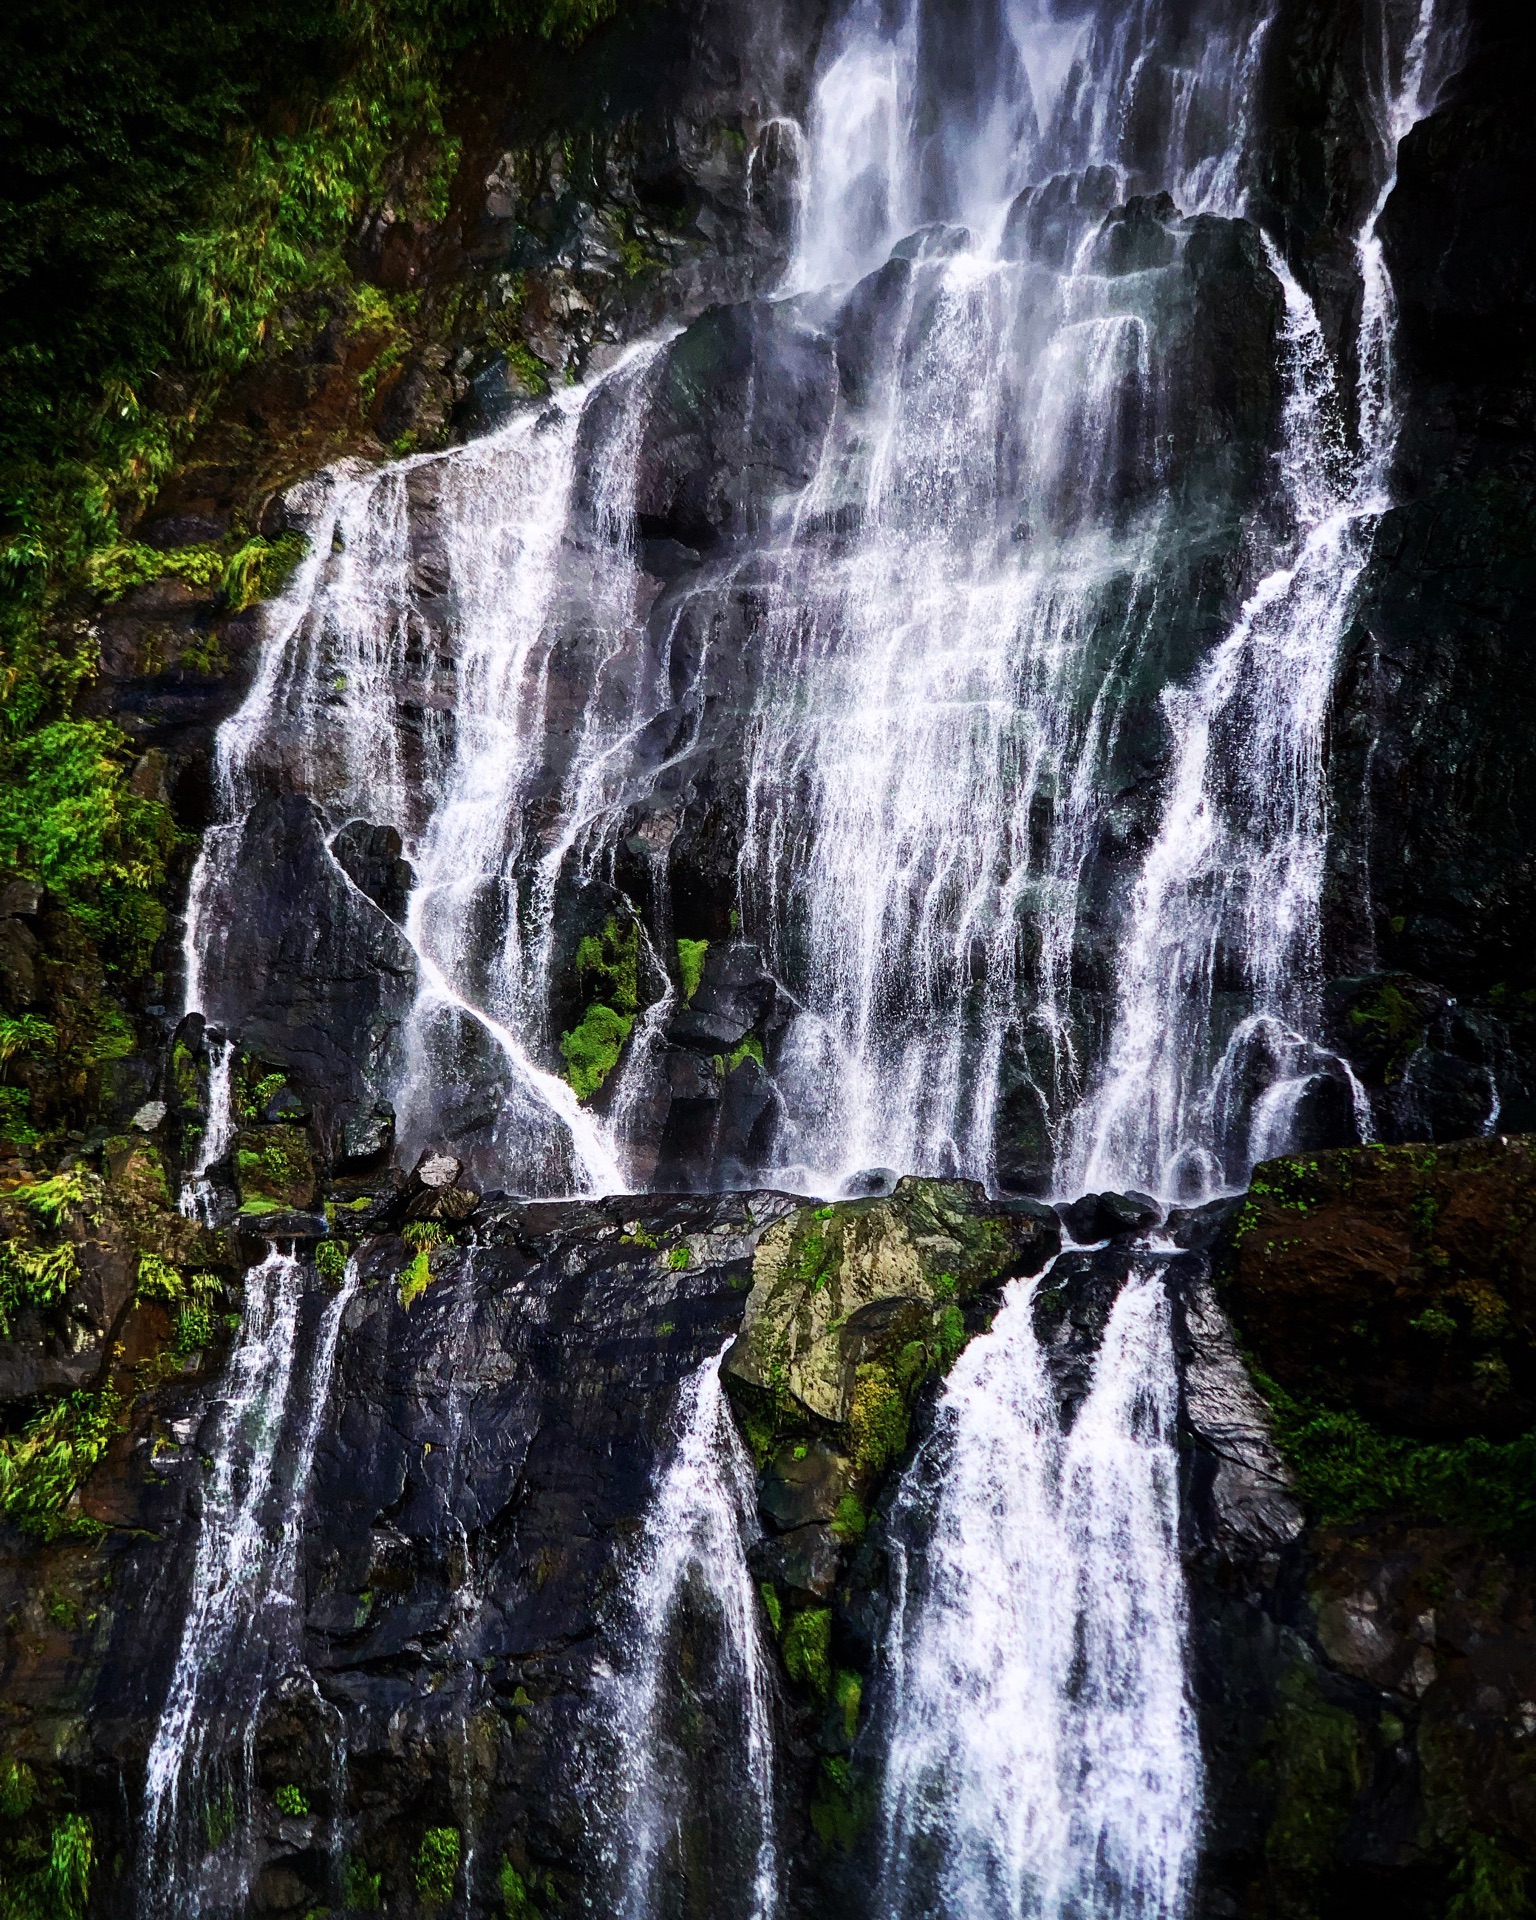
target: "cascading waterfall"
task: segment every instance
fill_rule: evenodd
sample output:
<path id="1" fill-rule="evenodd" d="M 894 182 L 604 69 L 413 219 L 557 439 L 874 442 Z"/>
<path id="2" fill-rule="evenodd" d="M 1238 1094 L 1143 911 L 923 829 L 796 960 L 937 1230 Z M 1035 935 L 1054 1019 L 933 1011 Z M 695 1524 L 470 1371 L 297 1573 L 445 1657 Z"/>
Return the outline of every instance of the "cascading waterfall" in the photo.
<path id="1" fill-rule="evenodd" d="M 697 601 L 754 595 L 737 909 L 796 1011 L 774 1050 L 779 1180 L 823 1193 L 872 1163 L 1011 1183 L 1001 1144 L 1031 1132 L 1034 1173 L 1064 1192 L 1131 1185 L 1185 1200 L 1241 1184 L 1256 1158 L 1285 1147 L 1309 1084 L 1348 1074 L 1318 1043 L 1326 708 L 1396 448 L 1392 293 L 1376 232 L 1403 135 L 1432 105 L 1455 43 L 1433 0 L 1421 0 L 1406 40 L 1382 7 L 1372 203 L 1356 239 L 1363 295 L 1351 394 L 1305 291 L 1269 241 L 1253 276 L 1278 291 L 1279 433 L 1271 470 L 1245 476 L 1180 425 L 1198 271 L 1245 209 L 1260 67 L 1273 10 L 1257 2 L 975 6 L 962 29 L 924 0 L 857 0 L 829 33 L 805 138 L 801 237 L 780 304 L 840 344 L 839 396 L 809 484 L 694 589 Z M 244 819 L 265 790 L 314 792 L 333 833 L 355 817 L 397 826 L 416 875 L 406 925 L 419 982 L 392 1091 L 407 1152 L 483 1109 L 485 1153 L 525 1193 L 622 1188 L 636 1089 L 674 1003 L 667 988 L 640 1016 L 607 1120 L 590 1113 L 556 1071 L 551 996 L 561 886 L 610 874 L 616 837 L 698 716 L 679 696 L 636 558 L 636 473 L 661 345 L 653 342 L 470 447 L 322 477 L 302 495 L 312 552 L 270 620 L 253 691 L 218 743 L 224 823 L 207 834 L 188 909 L 188 1003 L 213 1017 Z M 1163 1277 L 1149 1258 L 1115 1301 L 1085 1405 L 1064 1427 L 1023 1285 L 961 1358 L 891 1518 L 900 1582 L 875 1726 L 884 1748 L 882 1906 L 890 1915 L 1177 1917 L 1196 1845 L 1201 1763 L 1186 1686 L 1173 1433 L 1177 1389 Z M 625 1920 L 655 1917 L 658 1869 L 700 1813 L 673 1718 L 679 1689 L 710 1698 L 739 1831 L 719 1909 L 768 1920 L 778 1902 L 769 1674 L 744 1547 L 752 1480 L 711 1362 L 689 1380 L 626 1587 L 595 1741 L 623 1812 L 604 1855 Z M 175 1675 L 150 1759 L 145 1860 L 170 1912 L 186 1910 L 200 1866 L 185 1823 L 223 1739 L 221 1679 L 271 1590 L 260 1543 L 294 1359 L 299 1270 L 275 1254 L 252 1275 Z M 716 1652 L 709 1671 L 674 1670 L 695 1629 Z M 1224 579 L 1215 616 L 1190 616 L 1207 568 Z"/>
<path id="2" fill-rule="evenodd" d="M 1182 1196 L 1242 1184 L 1255 1160 L 1286 1148 L 1295 1102 L 1326 1056 L 1306 1035 L 1316 1031 L 1321 902 L 1327 830 L 1323 776 L 1324 731 L 1335 665 L 1380 518 L 1390 504 L 1387 479 L 1398 433 L 1393 368 L 1394 303 L 1376 228 L 1395 181 L 1398 144 L 1430 107 L 1455 54 L 1455 35 L 1437 21 L 1444 5 L 1421 0 L 1408 45 L 1394 48 L 1383 17 L 1375 104 L 1382 184 L 1356 240 L 1363 289 L 1353 447 L 1317 314 L 1272 247 L 1268 258 L 1286 293 L 1285 404 L 1279 466 L 1291 551 L 1255 588 L 1233 629 L 1190 685 L 1165 694 L 1175 745 L 1162 822 L 1139 877 L 1119 966 L 1118 1016 L 1102 1075 L 1078 1118 L 1071 1171 L 1082 1188 L 1119 1182 Z M 1212 1073 L 1216 979 L 1224 959 L 1239 966 L 1251 1011 L 1238 1021 Z M 1255 1103 L 1241 1097 L 1257 1062 L 1267 1085 Z"/>
<path id="3" fill-rule="evenodd" d="M 613 1879 L 612 1910 L 624 1920 L 660 1920 L 659 1887 L 682 1848 L 698 1857 L 697 1827 L 713 1825 L 711 1913 L 749 1920 L 772 1920 L 779 1907 L 769 1661 L 761 1633 L 757 1592 L 746 1561 L 746 1529 L 754 1509 L 753 1471 L 724 1399 L 718 1355 L 701 1365 L 680 1388 L 672 1449 L 651 1497 L 614 1630 L 614 1658 L 593 1716 L 598 1848 Z M 698 1708 L 702 1703 L 720 1729 L 708 1755 L 698 1750 Z M 676 1720 L 684 1694 L 694 1703 L 692 1735 Z"/>
<path id="4" fill-rule="evenodd" d="M 880 1910 L 892 1916 L 1048 1916 L 1087 1913 L 1153 1918 L 1178 1915 L 1193 1861 L 1201 1791 L 1200 1752 L 1184 1677 L 1185 1604 L 1179 1556 L 1175 1426 L 1178 1392 L 1163 1271 L 1150 1261 L 1128 1279 L 1111 1310 L 1088 1398 L 1066 1432 L 1033 1321 L 1034 1283 L 1014 1283 L 990 1332 L 970 1345 L 952 1372 L 931 1433 L 904 1479 L 891 1517 L 898 1597 L 885 1649 L 885 1843 Z"/>
<path id="5" fill-rule="evenodd" d="M 246 1839 L 253 1814 L 254 1745 L 262 1703 L 278 1680 L 302 1669 L 298 1564 L 306 1494 L 329 1387 L 341 1320 L 358 1282 L 354 1263 L 319 1317 L 306 1370 L 296 1370 L 305 1271 L 295 1256 L 274 1249 L 247 1274 L 244 1311 L 220 1399 L 182 1633 L 173 1670 L 147 1760 L 137 1911 L 164 1920 L 200 1913 L 211 1896 L 238 1904 L 248 1866 Z"/>

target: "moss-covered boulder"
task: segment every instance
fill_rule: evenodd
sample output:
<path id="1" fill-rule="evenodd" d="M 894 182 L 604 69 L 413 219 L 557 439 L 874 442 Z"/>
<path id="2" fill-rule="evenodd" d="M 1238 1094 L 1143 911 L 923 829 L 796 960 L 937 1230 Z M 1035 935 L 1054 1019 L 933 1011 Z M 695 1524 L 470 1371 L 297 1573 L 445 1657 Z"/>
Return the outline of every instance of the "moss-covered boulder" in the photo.
<path id="1" fill-rule="evenodd" d="M 908 1178 L 887 1198 L 805 1207 L 764 1234 L 755 1255 L 753 1284 L 742 1332 L 725 1359 L 725 1373 L 755 1452 L 765 1465 L 785 1437 L 838 1441 L 861 1472 L 879 1471 L 904 1446 L 906 1415 L 921 1381 L 949 1364 L 967 1338 L 967 1311 L 981 1294 L 1012 1274 L 1038 1272 L 1059 1246 L 1059 1232 L 1048 1210 L 1030 1205 L 990 1206 L 978 1185 Z"/>
<path id="2" fill-rule="evenodd" d="M 770 1617 L 782 1636 L 787 1672 L 819 1697 L 825 1662 L 808 1664 L 798 1652 L 809 1612 L 829 1622 L 826 1606 L 864 1532 L 870 1506 L 908 1445 L 912 1411 L 925 1384 L 948 1369 L 970 1335 L 984 1324 L 998 1288 L 1010 1276 L 1039 1272 L 1059 1246 L 1059 1226 L 1052 1212 L 1031 1202 L 993 1203 L 972 1183 L 908 1178 L 887 1197 L 802 1207 L 769 1228 L 757 1245 L 743 1330 L 723 1361 L 726 1384 L 758 1468 L 758 1505 L 770 1535 L 756 1556 Z"/>
<path id="3" fill-rule="evenodd" d="M 317 1192 L 316 1172 L 307 1132 L 297 1126 L 282 1124 L 242 1128 L 237 1137 L 235 1157 L 242 1213 L 259 1213 L 285 1209 L 305 1209 L 314 1205 Z"/>

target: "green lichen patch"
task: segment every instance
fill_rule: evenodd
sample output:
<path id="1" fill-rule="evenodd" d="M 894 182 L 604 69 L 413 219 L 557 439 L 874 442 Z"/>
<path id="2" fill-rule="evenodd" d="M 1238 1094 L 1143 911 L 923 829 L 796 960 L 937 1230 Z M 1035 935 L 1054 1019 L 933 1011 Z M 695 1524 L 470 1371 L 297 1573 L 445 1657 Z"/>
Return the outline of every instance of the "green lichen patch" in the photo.
<path id="1" fill-rule="evenodd" d="M 611 1073 L 634 1024 L 638 1006 L 639 926 L 633 919 L 610 917 L 599 934 L 586 936 L 579 942 L 575 958 L 579 1002 L 586 1009 L 577 1026 L 562 1034 L 560 1044 L 567 1079 L 580 1100 L 590 1100 Z"/>
<path id="2" fill-rule="evenodd" d="M 676 943 L 679 981 L 684 1002 L 691 1002 L 700 985 L 706 953 L 710 942 L 706 939 L 692 940 L 679 938 Z"/>

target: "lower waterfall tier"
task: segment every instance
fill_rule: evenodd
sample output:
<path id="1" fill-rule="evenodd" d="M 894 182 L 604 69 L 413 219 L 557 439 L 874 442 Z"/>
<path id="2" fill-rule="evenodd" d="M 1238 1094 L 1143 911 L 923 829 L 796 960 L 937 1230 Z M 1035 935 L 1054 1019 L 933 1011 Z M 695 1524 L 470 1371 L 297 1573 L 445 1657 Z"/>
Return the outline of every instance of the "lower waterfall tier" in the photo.
<path id="1" fill-rule="evenodd" d="M 439 1162 L 406 1187 L 354 1192 L 323 1219 L 281 1215 L 297 1251 L 245 1271 L 233 1239 L 156 1209 L 147 1147 L 60 1193 L 54 1222 L 16 1195 L 2 1203 L 38 1246 L 75 1248 L 79 1273 L 57 1310 L 114 1343 L 103 1446 L 88 1446 L 77 1392 L 72 1465 L 6 1456 L 38 1499 L 0 1568 L 10 1720 L 0 1840 L 9 1873 L 89 1821 L 102 1914 L 354 1911 L 731 1916 L 1065 1914 L 1084 1900 L 1129 1914 L 1284 1914 L 1369 1897 L 1431 1915 L 1470 1874 L 1518 1876 L 1528 1843 L 1530 1449 L 1536 1152 L 1514 1139 L 1445 1150 L 1367 1149 L 1266 1164 L 1248 1199 L 1155 1220 L 1113 1196 L 1066 1213 L 1098 1245 L 1074 1246 L 1051 1210 L 935 1181 L 822 1207 L 779 1193 L 534 1204 L 472 1197 Z M 113 1274 L 151 1229 L 177 1261 L 127 1309 L 112 1304 Z M 47 1315 L 17 1323 L 15 1353 L 42 1381 L 58 1364 Z"/>

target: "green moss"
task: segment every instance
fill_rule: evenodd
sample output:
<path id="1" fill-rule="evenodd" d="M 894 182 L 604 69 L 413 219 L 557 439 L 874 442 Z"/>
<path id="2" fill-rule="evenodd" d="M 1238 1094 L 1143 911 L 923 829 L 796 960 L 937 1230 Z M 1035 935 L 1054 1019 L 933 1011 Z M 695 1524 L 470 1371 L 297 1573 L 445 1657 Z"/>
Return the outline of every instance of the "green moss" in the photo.
<path id="1" fill-rule="evenodd" d="M 17 1432 L 0 1438 L 0 1508 L 25 1530 L 49 1541 L 66 1533 L 96 1532 L 96 1522 L 66 1518 L 66 1511 L 81 1483 L 100 1460 L 117 1430 L 122 1401 L 110 1388 L 93 1391 L 84 1389 L 68 1394 L 38 1413 Z"/>
<path id="2" fill-rule="evenodd" d="M 679 938 L 676 943 L 679 975 L 683 999 L 690 1003 L 698 989 L 701 980 L 705 957 L 709 944 L 708 939 L 692 940 Z"/>
<path id="3" fill-rule="evenodd" d="M 855 1494 L 850 1491 L 843 1494 L 839 1499 L 832 1524 L 832 1531 L 847 1544 L 854 1544 L 862 1540 L 869 1524 L 869 1515 Z"/>
<path id="4" fill-rule="evenodd" d="M 21 1147 L 35 1146 L 39 1136 L 31 1118 L 32 1107 L 30 1090 L 7 1086 L 0 1088 L 0 1139 Z"/>
<path id="5" fill-rule="evenodd" d="M 234 1792 L 232 1788 L 226 1787 L 216 1796 L 205 1800 L 202 1809 L 202 1820 L 206 1844 L 209 1852 L 217 1851 L 233 1834 L 237 1824 Z"/>
<path id="6" fill-rule="evenodd" d="M 775 1637 L 781 1636 L 783 1627 L 783 1607 L 776 1588 L 771 1581 L 760 1582 L 759 1591 L 766 1614 Z"/>
<path id="7" fill-rule="evenodd" d="M 348 1256 L 344 1243 L 334 1239 L 326 1239 L 317 1243 L 314 1252 L 314 1261 L 318 1275 L 328 1286 L 338 1287 L 344 1279 Z"/>
<path id="8" fill-rule="evenodd" d="M 599 935 L 586 935 L 579 943 L 574 961 L 583 1000 L 600 1001 L 623 1016 L 633 1017 L 638 1010 L 639 927 L 637 921 L 610 916 Z"/>
<path id="9" fill-rule="evenodd" d="M 346 1860 L 343 1876 L 343 1894 L 345 1908 L 355 1911 L 376 1911 L 382 1908 L 382 1874 L 368 1872 L 365 1863 L 353 1855 Z"/>
<path id="10" fill-rule="evenodd" d="M 867 1822 L 871 1805 L 870 1795 L 857 1789 L 849 1762 L 838 1755 L 820 1759 L 815 1796 L 809 1809 L 813 1830 L 823 1846 L 850 1852 Z"/>
<path id="11" fill-rule="evenodd" d="M 830 1693 L 832 1682 L 831 1655 L 831 1611 L 826 1608 L 812 1608 L 793 1613 L 783 1635 L 782 1648 L 785 1667 L 791 1677 L 824 1699 Z"/>
<path id="12" fill-rule="evenodd" d="M 833 1686 L 833 1699 L 839 1715 L 842 1737 L 851 1745 L 856 1734 L 862 1699 L 862 1678 L 855 1672 L 840 1668 L 835 1674 Z"/>
<path id="13" fill-rule="evenodd" d="M 432 1278 L 430 1266 L 430 1250 L 422 1247 L 414 1256 L 401 1275 L 399 1287 L 399 1300 L 402 1307 L 408 1310 L 426 1289 Z"/>
<path id="14" fill-rule="evenodd" d="M 566 1078 L 579 1099 L 588 1099 L 600 1088 L 616 1064 L 634 1023 L 633 1016 L 621 1015 L 608 1005 L 590 1004 L 579 1026 L 561 1035 L 561 1052 L 566 1064 Z"/>
<path id="15" fill-rule="evenodd" d="M 274 1795 L 274 1801 L 279 1812 L 286 1817 L 297 1818 L 306 1818 L 310 1811 L 308 1800 L 302 1790 L 296 1784 L 286 1783 L 277 1788 Z"/>
<path id="16" fill-rule="evenodd" d="M 459 1864 L 462 1844 L 459 1831 L 452 1827 L 434 1827 L 426 1830 L 413 1861 L 413 1879 L 418 1895 L 427 1907 L 436 1908 L 447 1905 L 452 1895 Z"/>
<path id="17" fill-rule="evenodd" d="M 748 1034 L 740 1044 L 725 1057 L 725 1069 L 731 1072 L 749 1058 L 753 1060 L 761 1067 L 766 1067 L 764 1048 L 761 1040 L 756 1034 Z"/>
<path id="18" fill-rule="evenodd" d="M 884 1470 L 906 1448 L 909 1426 L 907 1398 L 891 1369 L 879 1361 L 862 1363 L 856 1370 L 850 1424 L 855 1464 L 862 1473 L 875 1474 Z"/>
<path id="19" fill-rule="evenodd" d="M 498 1873 L 497 1888 L 507 1920 L 540 1920 L 540 1910 L 534 1902 L 528 1882 L 510 1859 L 503 1856 Z"/>
<path id="20" fill-rule="evenodd" d="M 1349 1523 L 1386 1510 L 1470 1526 L 1497 1540 L 1529 1540 L 1536 1536 L 1536 1432 L 1505 1443 L 1474 1437 L 1455 1444 L 1433 1444 L 1384 1433 L 1355 1412 L 1289 1393 L 1259 1371 L 1254 1376 L 1273 1410 L 1275 1435 L 1314 1518 L 1327 1523 Z"/>
<path id="21" fill-rule="evenodd" d="M 691 1253 L 686 1245 L 680 1245 L 669 1250 L 665 1257 L 665 1264 L 668 1269 L 675 1272 L 687 1270 L 691 1263 Z"/>
<path id="22" fill-rule="evenodd" d="M 1336 1847 L 1350 1816 L 1364 1776 L 1363 1732 L 1353 1714 L 1324 1700 L 1309 1669 L 1294 1665 L 1281 1683 L 1281 1705 L 1267 1733 L 1261 1765 L 1275 1789 L 1274 1811 L 1265 1840 L 1265 1855 L 1278 1912 L 1301 1919 L 1316 1912 L 1316 1891 L 1333 1866 Z"/>
<path id="23" fill-rule="evenodd" d="M 1385 1077 L 1389 1083 L 1399 1076 L 1407 1060 L 1423 1041 L 1424 1017 L 1393 982 L 1387 981 L 1349 1012 L 1349 1021 L 1352 1026 L 1378 1043 L 1386 1055 Z"/>
<path id="24" fill-rule="evenodd" d="M 1519 1920 L 1530 1912 L 1527 1896 L 1528 1871 L 1493 1837 L 1474 1831 L 1465 1836 L 1452 1871 L 1452 1894 L 1446 1909 L 1446 1920 Z"/>
<path id="25" fill-rule="evenodd" d="M 25 1817 L 31 1806 L 35 1795 L 36 1782 L 31 1767 L 7 1754 L 0 1761 L 0 1817 L 10 1821 L 18 1821 Z"/>

